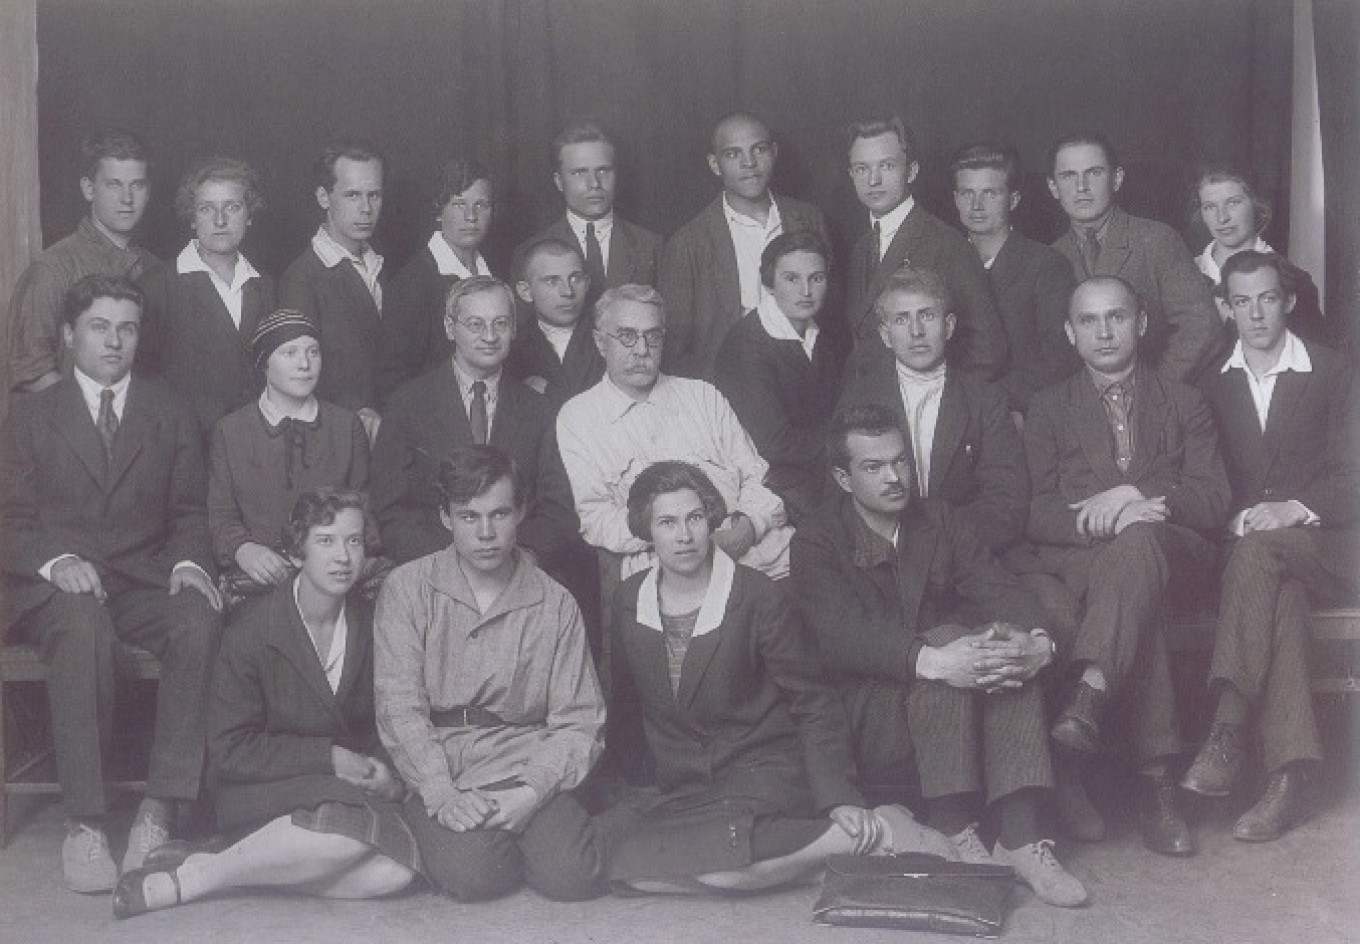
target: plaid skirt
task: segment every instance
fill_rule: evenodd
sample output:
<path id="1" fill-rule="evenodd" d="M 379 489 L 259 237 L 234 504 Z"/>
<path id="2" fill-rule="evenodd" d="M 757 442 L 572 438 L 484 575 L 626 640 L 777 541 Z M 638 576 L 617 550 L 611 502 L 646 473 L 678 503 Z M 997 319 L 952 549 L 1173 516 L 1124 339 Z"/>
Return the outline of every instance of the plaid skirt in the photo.
<path id="1" fill-rule="evenodd" d="M 423 865 L 415 838 L 404 816 L 401 803 L 364 798 L 362 805 L 332 801 L 324 802 L 315 807 L 297 810 L 292 813 L 292 823 L 302 828 L 321 833 L 341 835 L 366 843 L 388 858 L 423 875 Z"/>

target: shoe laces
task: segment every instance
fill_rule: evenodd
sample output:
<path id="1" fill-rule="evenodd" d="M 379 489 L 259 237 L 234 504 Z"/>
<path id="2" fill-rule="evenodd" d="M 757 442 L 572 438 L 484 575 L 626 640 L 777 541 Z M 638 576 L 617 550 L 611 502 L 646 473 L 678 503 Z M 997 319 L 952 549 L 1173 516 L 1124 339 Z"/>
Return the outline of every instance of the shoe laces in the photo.
<path id="1" fill-rule="evenodd" d="M 129 843 L 135 843 L 138 849 L 144 854 L 161 845 L 169 839 L 169 826 L 159 818 L 152 815 L 143 813 L 138 815 L 129 836 Z"/>
<path id="2" fill-rule="evenodd" d="M 69 834 L 77 840 L 77 846 L 86 859 L 90 861 L 98 860 L 110 855 L 107 837 L 103 831 L 83 823 L 76 822 L 74 831 Z"/>
<path id="3" fill-rule="evenodd" d="M 1041 839 L 1030 845 L 1030 854 L 1036 858 L 1040 868 L 1047 869 L 1059 868 L 1060 866 L 1056 857 L 1054 840 L 1049 839 Z"/>

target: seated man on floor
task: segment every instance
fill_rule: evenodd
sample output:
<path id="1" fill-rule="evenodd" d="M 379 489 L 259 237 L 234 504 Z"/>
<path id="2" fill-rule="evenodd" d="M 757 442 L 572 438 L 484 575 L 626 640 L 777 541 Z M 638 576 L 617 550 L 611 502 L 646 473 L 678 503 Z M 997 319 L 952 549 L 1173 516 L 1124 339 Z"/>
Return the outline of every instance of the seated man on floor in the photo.
<path id="1" fill-rule="evenodd" d="M 900 428 L 907 431 L 917 495 L 941 499 L 961 512 L 988 549 L 998 556 L 1022 537 L 1029 498 L 1029 481 L 1022 445 L 1010 416 L 1002 390 L 946 362 L 946 346 L 956 327 L 953 293 L 935 270 L 904 267 L 893 273 L 875 304 L 880 342 L 893 353 L 892 359 L 861 358 L 841 398 L 842 407 L 872 403 L 890 407 L 898 417 Z"/>
<path id="2" fill-rule="evenodd" d="M 631 285 L 605 291 L 596 307 L 595 342 L 606 362 L 606 377 L 562 407 L 557 420 L 558 443 L 587 543 L 622 557 L 622 569 L 605 588 L 656 562 L 648 544 L 628 529 L 627 494 L 635 477 L 650 464 L 665 459 L 685 460 L 701 467 L 713 480 L 731 513 L 716 531 L 714 541 L 729 556 L 778 580 L 788 573 L 788 545 L 792 535 L 782 501 L 763 484 L 769 468 L 725 398 L 708 382 L 662 374 L 660 368 L 666 336 L 666 306 L 659 292 L 646 286 Z"/>
<path id="3" fill-rule="evenodd" d="M 1058 745 L 1079 756 L 1102 749 L 1110 700 L 1121 698 L 1131 731 L 1133 759 L 1140 774 L 1142 838 L 1148 849 L 1182 857 L 1194 853 L 1193 838 L 1179 810 L 1169 762 L 1182 748 L 1162 626 L 1164 603 L 1169 587 L 1193 587 L 1210 577 L 1216 550 L 1205 535 L 1217 535 L 1226 517 L 1229 492 L 1210 409 L 1196 390 L 1168 379 L 1141 362 L 1138 349 L 1148 321 L 1139 297 L 1128 284 L 1115 276 L 1095 276 L 1078 285 L 1071 299 L 1066 333 L 1086 366 L 1068 380 L 1033 397 L 1023 433 L 1033 489 L 1027 532 L 1041 567 L 1058 577 L 1080 604 L 1074 639 L 1061 641 L 1073 682 L 1051 734 Z"/>
<path id="4" fill-rule="evenodd" d="M 150 650 L 160 661 L 161 671 L 147 789 L 131 829 L 122 869 L 140 868 L 147 853 L 168 840 L 178 809 L 198 797 L 205 749 L 207 686 L 220 631 L 221 599 L 207 571 L 213 564 L 204 508 L 206 477 L 196 417 L 167 387 L 131 374 L 142 313 L 142 294 L 124 278 L 90 274 L 74 284 L 66 296 L 62 338 L 74 371 L 36 394 L 13 402 L 0 455 L 0 564 L 9 611 L 0 628 L 16 623 L 21 635 L 36 644 L 51 673 L 47 685 L 58 776 L 69 820 L 61 854 L 66 887 L 85 894 L 111 891 L 119 875 L 104 830 L 108 807 L 103 763 L 112 741 L 115 646 L 119 641 Z"/>
<path id="5" fill-rule="evenodd" d="M 597 895 L 602 873 L 589 818 L 570 791 L 584 779 L 602 749 L 603 699 L 588 652 L 580 613 L 570 595 L 516 547 L 517 530 L 525 511 L 525 497 L 513 459 L 489 446 L 457 447 L 439 469 L 440 521 L 452 534 L 451 546 L 393 570 L 380 593 L 374 625 L 376 713 L 380 736 L 402 778 L 413 789 L 405 808 L 429 880 L 440 890 L 466 903 L 509 895 L 524 883 L 552 900 L 579 900 Z"/>
<path id="6" fill-rule="evenodd" d="M 1299 338 L 1289 326 L 1297 295 L 1293 266 L 1276 254 L 1246 250 L 1233 255 L 1223 266 L 1223 292 L 1237 326 L 1238 340 L 1228 361 L 1207 386 L 1208 399 L 1218 422 L 1232 496 L 1217 633 L 1209 678 L 1217 699 L 1209 738 L 1181 783 L 1186 789 L 1208 796 L 1227 795 L 1239 779 L 1245 754 L 1244 725 L 1254 713 L 1269 781 L 1262 798 L 1236 822 L 1234 837 L 1247 841 L 1271 841 L 1307 817 L 1304 773 L 1322 757 L 1309 680 L 1307 652 L 1310 596 L 1326 603 L 1354 597 L 1360 575 L 1360 407 L 1353 368 L 1331 350 Z"/>
<path id="7" fill-rule="evenodd" d="M 945 503 L 913 496 L 911 452 L 897 414 L 886 406 L 869 405 L 837 411 L 827 439 L 833 475 L 843 493 L 826 505 L 793 539 L 791 583 L 800 611 L 817 635 L 823 661 L 842 692 L 861 777 L 866 783 L 899 783 L 914 768 L 926 806 L 926 824 L 951 837 L 964 861 L 1008 863 L 1044 902 L 1075 907 L 1087 898 L 1083 884 L 1061 866 L 1039 824 L 1039 800 L 1053 784 L 1041 689 L 1032 681 L 1056 653 L 1040 606 L 987 552 L 966 520 Z M 999 835 L 990 853 L 979 833 L 979 794 L 996 817 Z"/>

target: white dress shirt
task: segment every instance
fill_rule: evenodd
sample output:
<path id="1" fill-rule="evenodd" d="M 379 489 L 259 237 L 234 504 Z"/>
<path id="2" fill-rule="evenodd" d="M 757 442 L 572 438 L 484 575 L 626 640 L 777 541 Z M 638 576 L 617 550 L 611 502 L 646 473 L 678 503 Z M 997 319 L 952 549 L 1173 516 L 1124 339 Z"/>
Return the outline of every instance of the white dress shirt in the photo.
<path id="1" fill-rule="evenodd" d="M 560 326 L 546 322 L 541 319 L 536 319 L 536 325 L 547 340 L 557 356 L 559 361 L 563 361 L 576 326 Z"/>
<path id="2" fill-rule="evenodd" d="M 723 211 L 736 254 L 742 310 L 750 310 L 757 307 L 764 292 L 759 275 L 760 260 L 765 248 L 772 239 L 782 233 L 782 222 L 777 203 L 772 198 L 767 220 L 763 223 L 732 209 L 725 192 L 722 196 Z"/>
<path id="3" fill-rule="evenodd" d="M 914 207 L 914 197 L 908 193 L 907 198 L 897 207 L 881 217 L 875 217 L 871 212 L 870 223 L 878 222 L 880 233 L 878 250 L 880 262 L 886 254 L 887 250 L 909 214 Z"/>
<path id="4" fill-rule="evenodd" d="M 239 330 L 242 318 L 243 300 L 243 291 L 245 283 L 253 278 L 258 278 L 259 274 L 244 255 L 238 253 L 231 283 L 224 282 L 207 264 L 200 255 L 197 239 L 190 241 L 176 259 L 176 270 L 178 274 L 201 272 L 208 274 L 211 283 L 227 309 L 235 326 Z"/>
<path id="5" fill-rule="evenodd" d="M 610 252 L 610 241 L 614 219 L 612 211 L 598 220 L 587 220 L 568 210 L 566 216 L 568 224 L 577 239 L 583 260 L 586 259 L 587 225 L 593 223 L 597 240 L 599 244 L 603 271 L 607 275 L 609 270 Z"/>
<path id="6" fill-rule="evenodd" d="M 767 294 L 760 302 L 756 310 L 762 326 L 767 334 L 774 340 L 793 340 L 798 341 L 809 361 L 812 360 L 820 329 L 815 322 L 809 323 L 804 334 L 800 335 L 772 295 Z"/>
<path id="7" fill-rule="evenodd" d="M 370 293 L 380 313 L 382 308 L 382 286 L 378 280 L 383 264 L 383 257 L 375 252 L 370 246 L 364 245 L 361 255 L 355 255 L 338 243 L 322 224 L 312 239 L 312 248 L 323 264 L 331 269 L 345 261 L 352 264 Z"/>
<path id="8" fill-rule="evenodd" d="M 470 278 L 478 275 L 491 276 L 491 273 L 480 253 L 476 255 L 471 269 L 462 263 L 440 231 L 436 230 L 426 244 L 435 261 L 438 272 L 444 276 L 454 276 L 461 280 Z"/>
<path id="9" fill-rule="evenodd" d="M 487 434 L 489 442 L 493 427 L 498 399 L 499 382 L 502 375 L 499 371 L 492 377 L 481 380 L 486 386 L 485 394 L 487 418 Z M 481 378 L 474 378 L 464 373 L 455 360 L 453 367 L 464 409 L 465 415 L 470 416 L 470 410 L 474 395 L 471 386 Z"/>
<path id="10" fill-rule="evenodd" d="M 328 652 L 324 653 L 315 648 L 315 639 L 311 637 L 310 628 L 302 611 L 299 599 L 299 584 L 301 577 L 297 576 L 293 582 L 293 597 L 302 623 L 308 630 L 308 634 L 332 692 L 338 692 L 347 653 L 347 625 L 346 612 L 343 604 L 336 620 Z"/>
<path id="11" fill-rule="evenodd" d="M 1218 286 L 1221 282 L 1221 265 L 1214 259 L 1213 252 L 1216 243 L 1211 241 L 1200 255 L 1194 258 L 1196 265 L 1205 276 L 1209 278 L 1214 286 Z M 1266 253 L 1274 252 L 1273 248 L 1258 235 L 1251 246 L 1243 247 L 1252 251 Z"/>

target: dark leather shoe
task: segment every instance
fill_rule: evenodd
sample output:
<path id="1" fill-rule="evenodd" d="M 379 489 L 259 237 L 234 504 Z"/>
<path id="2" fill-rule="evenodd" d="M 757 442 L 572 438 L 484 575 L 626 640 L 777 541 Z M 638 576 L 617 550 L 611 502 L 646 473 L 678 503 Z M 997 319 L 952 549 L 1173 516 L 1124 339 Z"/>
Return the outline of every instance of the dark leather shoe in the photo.
<path id="1" fill-rule="evenodd" d="M 1262 798 L 1237 821 L 1233 833 L 1235 838 L 1242 841 L 1255 842 L 1271 841 L 1278 838 L 1286 831 L 1304 821 L 1309 814 L 1305 776 L 1302 772 L 1286 768 L 1272 774 Z"/>
<path id="2" fill-rule="evenodd" d="M 1081 753 L 1096 753 L 1101 745 L 1100 724 L 1107 694 L 1081 681 L 1072 699 L 1061 713 L 1050 732 L 1052 739 L 1069 750 Z"/>
<path id="3" fill-rule="evenodd" d="M 168 871 L 178 868 L 189 856 L 197 854 L 216 854 L 227 848 L 228 843 L 219 836 L 206 841 L 171 840 L 159 846 L 147 854 L 144 866 L 147 871 Z"/>
<path id="4" fill-rule="evenodd" d="M 1205 743 L 1182 779 L 1181 786 L 1185 789 L 1204 796 L 1217 797 L 1228 795 L 1236 783 L 1242 769 L 1244 757 L 1243 738 L 1240 725 L 1215 722 Z"/>
<path id="5" fill-rule="evenodd" d="M 1142 807 L 1140 811 L 1140 827 L 1143 843 L 1150 850 L 1164 855 L 1182 857 L 1193 855 L 1195 848 L 1192 834 L 1178 807 L 1175 783 L 1167 774 L 1155 776 L 1142 775 Z"/>

